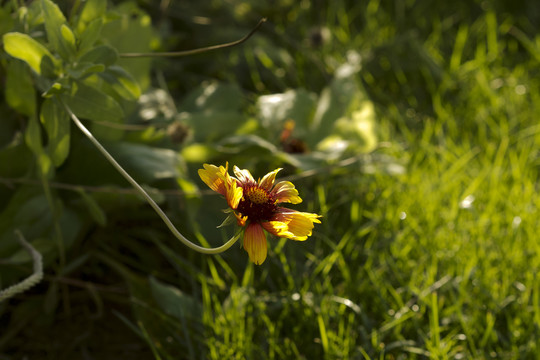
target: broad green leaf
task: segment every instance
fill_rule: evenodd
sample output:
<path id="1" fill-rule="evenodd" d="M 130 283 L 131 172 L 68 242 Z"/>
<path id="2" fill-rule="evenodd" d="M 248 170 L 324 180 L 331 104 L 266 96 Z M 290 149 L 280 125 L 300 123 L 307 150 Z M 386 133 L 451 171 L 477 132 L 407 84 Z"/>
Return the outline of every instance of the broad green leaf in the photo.
<path id="1" fill-rule="evenodd" d="M 239 135 L 225 138 L 219 143 L 220 147 L 224 150 L 226 149 L 228 153 L 236 153 L 250 149 L 248 153 L 253 154 L 254 149 L 258 149 L 264 152 L 273 154 L 277 154 L 279 151 L 275 145 L 268 141 L 258 136 L 254 135 Z"/>
<path id="2" fill-rule="evenodd" d="M 57 5 L 49 0 L 41 0 L 47 37 L 49 41 L 51 48 L 57 51 L 62 58 L 67 60 L 73 57 L 75 53 L 75 46 L 74 35 L 67 25 L 66 19 Z M 67 36 L 67 39 L 63 36 Z"/>
<path id="3" fill-rule="evenodd" d="M 6 74 L 6 83 L 5 94 L 8 105 L 20 113 L 29 116 L 34 115 L 36 111 L 36 95 L 31 74 L 27 66 L 23 62 L 16 60 L 8 62 Z"/>
<path id="4" fill-rule="evenodd" d="M 98 75 L 111 85 L 112 89 L 122 97 L 127 100 L 135 100 L 139 98 L 141 94 L 141 91 L 136 81 L 127 71 L 122 68 L 118 66 L 110 66 L 103 72 Z"/>
<path id="5" fill-rule="evenodd" d="M 70 93 L 61 94 L 61 97 L 76 115 L 81 118 L 102 122 L 106 122 L 119 123 L 123 118 L 123 111 L 119 104 L 110 96 L 94 88 L 77 81 L 73 86 Z"/>
<path id="6" fill-rule="evenodd" d="M 90 25 L 90 23 L 104 15 L 106 11 L 107 4 L 107 0 L 90 0 L 86 1 L 78 19 L 76 27 L 77 33 L 81 34 L 87 30 Z"/>
<path id="7" fill-rule="evenodd" d="M 22 186 L 14 189 L 14 193 L 9 202 L 2 210 L 0 214 L 0 258 L 4 258 L 11 255 L 20 248 L 20 243 L 15 239 L 14 230 L 18 229 L 24 234 L 27 239 L 34 239 L 42 236 L 50 227 L 51 216 L 45 196 L 40 191 L 40 189 L 34 186 Z"/>
<path id="8" fill-rule="evenodd" d="M 326 136 L 336 120 L 346 115 L 352 100 L 358 97 L 359 88 L 354 75 L 358 70 L 358 66 L 354 64 L 345 63 L 336 70 L 336 75 L 329 86 L 324 89 L 321 94 L 318 102 L 311 126 L 311 131 L 306 139 L 310 147 L 314 147 L 316 143 Z"/>
<path id="9" fill-rule="evenodd" d="M 169 149 L 157 148 L 144 145 L 117 142 L 109 144 L 107 147 L 109 151 L 122 166 L 137 180 L 149 184 L 155 181 L 168 178 L 175 178 L 179 175 L 177 169 L 179 160 L 178 155 L 175 151 Z"/>
<path id="10" fill-rule="evenodd" d="M 83 54 L 89 50 L 95 43 L 99 38 L 101 34 L 101 30 L 103 26 L 103 18 L 98 18 L 93 20 L 92 20 L 80 35 L 79 38 L 79 46 L 78 48 L 79 54 Z M 89 1 L 87 4 L 91 2 Z"/>
<path id="11" fill-rule="evenodd" d="M 118 59 L 118 52 L 113 48 L 109 46 L 105 45 L 101 45 L 93 48 L 85 53 L 80 57 L 79 62 L 86 63 L 102 64 L 106 66 L 114 65 Z"/>
<path id="12" fill-rule="evenodd" d="M 375 116 L 374 107 L 371 101 L 365 101 L 361 102 L 359 109 L 353 112 L 350 117 L 342 118 L 338 119 L 334 124 L 335 132 L 340 135 L 345 139 L 349 140 L 356 151 L 368 152 L 374 149 L 377 143 L 377 138 L 375 132 Z"/>
<path id="13" fill-rule="evenodd" d="M 54 166 L 58 167 L 63 163 L 69 154 L 70 144 L 70 120 L 68 115 L 56 100 L 52 98 L 47 98 L 41 106 L 40 119 L 46 130 L 48 137 L 48 150 Z"/>
<path id="14" fill-rule="evenodd" d="M 9 203 L 0 214 L 0 258 L 5 258 L 12 255 L 20 249 L 20 244 L 14 240 L 13 231 L 18 228 L 28 240 L 46 238 L 54 244 L 56 251 L 57 249 L 54 238 L 57 236 L 56 231 L 52 225 L 55 216 L 51 210 L 50 205 L 42 191 L 39 187 L 33 186 L 18 188 Z M 63 207 L 57 220 L 61 229 L 65 250 L 73 245 L 81 228 L 81 222 L 76 213 L 67 207 Z M 44 263 L 53 262 L 55 258 L 54 256 L 44 257 Z M 53 201 L 60 204 L 59 199 L 53 194 Z"/>
<path id="15" fill-rule="evenodd" d="M 234 133 L 237 128 L 245 122 L 244 116 L 238 112 L 234 111 L 211 111 L 207 112 L 200 112 L 184 114 L 181 120 L 193 129 L 195 141 L 200 142 L 213 141 L 221 139 L 226 136 Z"/>
<path id="16" fill-rule="evenodd" d="M 187 319 L 199 319 L 201 315 L 201 305 L 191 296 L 182 292 L 176 287 L 162 283 L 153 277 L 149 277 L 149 283 L 154 299 L 165 313 L 174 317 L 180 320 Z"/>
<path id="17" fill-rule="evenodd" d="M 290 90 L 284 93 L 260 96 L 257 101 L 257 108 L 262 126 L 268 129 L 277 130 L 283 128 L 283 123 L 287 120 L 293 120 L 297 126 L 296 131 L 300 130 L 305 132 L 307 127 L 313 116 L 316 103 L 316 95 L 307 91 L 302 89 Z"/>
<path id="18" fill-rule="evenodd" d="M 82 79 L 92 74 L 101 72 L 105 71 L 105 65 L 101 64 L 97 64 L 85 62 L 78 62 L 74 68 L 67 70 L 68 74 L 73 78 L 78 79 Z"/>
<path id="19" fill-rule="evenodd" d="M 210 83 L 205 83 L 192 91 L 185 97 L 180 106 L 184 111 L 189 112 L 216 111 L 226 111 L 241 110 L 243 99 L 243 93 L 237 84 L 227 84 L 216 82 L 212 82 Z"/>
<path id="20" fill-rule="evenodd" d="M 43 151 L 43 147 L 41 135 L 41 129 L 36 117 L 33 116 L 28 117 L 28 122 L 25 134 L 25 140 L 28 147 L 37 155 L 41 154 Z"/>
<path id="21" fill-rule="evenodd" d="M 56 61 L 47 48 L 26 34 L 11 32 L 13 33 L 8 33 L 3 36 L 4 48 L 9 55 L 24 61 L 38 74 L 48 75 L 50 73 L 54 70 L 54 65 Z"/>
<path id="22" fill-rule="evenodd" d="M 119 16 L 118 19 L 105 23 L 102 30 L 101 38 L 121 53 L 130 52 L 151 52 L 151 44 L 155 39 L 154 37 L 151 18 L 140 9 L 135 2 L 123 2 L 114 9 Z M 131 59 L 119 59 L 118 64 L 131 74 L 136 80 L 142 90 L 148 89 L 150 82 L 150 72 L 152 60 L 148 58 L 141 58 L 134 61 Z"/>
<path id="23" fill-rule="evenodd" d="M 267 158 L 268 160 L 277 159 L 284 162 L 289 163 L 295 166 L 299 166 L 299 165 L 295 158 L 286 153 L 281 151 L 272 143 L 256 135 L 249 134 L 247 135 L 238 135 L 227 137 L 218 143 L 218 148 L 221 152 L 229 154 L 235 154 L 236 157 L 240 156 L 244 156 L 247 158 L 257 158 L 260 162 Z"/>
<path id="24" fill-rule="evenodd" d="M 208 162 L 215 156 L 219 154 L 214 148 L 208 145 L 203 144 L 199 143 L 195 143 L 186 146 L 181 150 L 182 158 L 186 161 L 196 163 L 201 163 Z"/>

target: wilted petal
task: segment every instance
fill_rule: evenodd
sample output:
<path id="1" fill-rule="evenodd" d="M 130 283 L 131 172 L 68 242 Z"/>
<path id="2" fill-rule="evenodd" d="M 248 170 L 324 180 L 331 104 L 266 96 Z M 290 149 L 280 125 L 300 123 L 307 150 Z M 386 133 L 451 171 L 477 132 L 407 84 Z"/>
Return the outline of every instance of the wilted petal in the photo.
<path id="1" fill-rule="evenodd" d="M 286 181 L 282 181 L 277 183 L 271 193 L 275 196 L 277 204 L 278 203 L 288 202 L 294 204 L 302 203 L 302 199 L 298 196 L 298 192 L 295 188 L 294 184 L 290 182 Z"/>
<path id="2" fill-rule="evenodd" d="M 243 244 L 244 249 L 248 252 L 249 257 L 251 261 L 257 265 L 261 264 L 265 261 L 267 254 L 267 245 L 266 236 L 263 229 L 260 224 L 256 223 L 250 223 L 245 230 Z"/>
<path id="3" fill-rule="evenodd" d="M 237 220 L 237 225 L 243 227 L 244 227 L 247 221 L 247 216 L 243 216 L 243 214 L 234 212 L 234 214 Z"/>
<path id="4" fill-rule="evenodd" d="M 274 183 L 276 175 L 282 169 L 280 168 L 277 169 L 265 175 L 259 182 L 259 186 L 264 189 L 268 191 L 271 189 Z"/>
<path id="5" fill-rule="evenodd" d="M 241 184 L 242 186 L 247 185 L 252 185 L 256 184 L 256 183 L 253 177 L 249 171 L 249 170 L 244 169 L 240 169 L 236 166 L 234 166 L 233 171 L 236 177 Z"/>

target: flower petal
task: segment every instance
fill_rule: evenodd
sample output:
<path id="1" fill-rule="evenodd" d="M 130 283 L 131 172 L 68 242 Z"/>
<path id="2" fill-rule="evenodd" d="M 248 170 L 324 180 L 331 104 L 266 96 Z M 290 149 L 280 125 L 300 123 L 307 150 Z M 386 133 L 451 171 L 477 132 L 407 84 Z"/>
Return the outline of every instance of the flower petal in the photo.
<path id="1" fill-rule="evenodd" d="M 249 170 L 244 169 L 240 169 L 236 166 L 234 166 L 233 170 L 236 177 L 240 183 L 241 186 L 250 185 L 255 185 L 256 183 L 253 177 L 249 171 Z"/>
<path id="2" fill-rule="evenodd" d="M 221 166 L 218 168 L 217 166 L 209 164 L 203 164 L 204 169 L 199 169 L 198 173 L 203 182 L 204 182 L 213 190 L 225 196 L 226 194 L 226 189 L 224 183 L 224 176 L 227 172 L 228 164 L 227 162 L 226 167 Z"/>
<path id="3" fill-rule="evenodd" d="M 243 191 L 242 187 L 239 187 L 237 181 L 233 178 L 227 173 L 225 173 L 224 187 L 226 191 L 225 195 L 229 206 L 233 209 L 236 209 L 243 195 Z"/>
<path id="4" fill-rule="evenodd" d="M 277 203 L 288 202 L 294 204 L 302 203 L 302 199 L 298 196 L 298 192 L 295 188 L 294 184 L 290 182 L 286 181 L 282 181 L 277 183 L 273 189 L 271 193 L 275 196 Z"/>
<path id="5" fill-rule="evenodd" d="M 267 191 L 269 191 L 272 187 L 274 183 L 276 175 L 282 169 L 280 168 L 277 169 L 267 174 L 260 180 L 259 181 L 259 186 Z"/>
<path id="6" fill-rule="evenodd" d="M 243 244 L 244 249 L 248 252 L 249 257 L 251 261 L 257 265 L 262 264 L 265 260 L 267 256 L 267 245 L 266 236 L 263 229 L 260 224 L 256 223 L 250 223 L 245 230 Z"/>
<path id="7" fill-rule="evenodd" d="M 261 225 L 269 232 L 277 236 L 302 241 L 306 240 L 308 237 L 312 235 L 312 230 L 314 226 L 314 223 L 320 223 L 319 215 L 311 213 L 300 212 L 284 208 L 279 208 L 279 212 L 275 215 L 273 220 L 268 222 L 263 222 Z"/>

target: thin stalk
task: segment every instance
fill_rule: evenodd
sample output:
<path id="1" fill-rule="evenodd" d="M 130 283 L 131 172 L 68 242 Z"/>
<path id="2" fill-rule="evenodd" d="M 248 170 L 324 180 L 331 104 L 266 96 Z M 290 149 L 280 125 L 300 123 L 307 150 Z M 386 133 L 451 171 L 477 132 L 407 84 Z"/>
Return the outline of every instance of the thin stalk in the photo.
<path id="1" fill-rule="evenodd" d="M 165 224 L 176 238 L 185 245 L 194 250 L 204 254 L 218 254 L 223 252 L 230 248 L 238 239 L 240 237 L 241 231 L 240 231 L 223 245 L 215 248 L 206 248 L 195 244 L 182 235 L 176 228 L 164 212 L 154 200 L 150 196 L 122 167 L 82 123 L 69 107 L 63 102 L 62 102 L 66 110 L 75 124 L 81 131 L 94 145 L 102 154 L 115 168 L 134 188 L 137 192 L 141 194 L 161 218 Z"/>
<path id="2" fill-rule="evenodd" d="M 254 28 L 247 35 L 240 39 L 232 42 L 211 46 L 195 49 L 182 51 L 170 52 L 141 53 L 121 53 L 120 57 L 130 58 L 147 57 L 181 57 L 199 54 L 202 53 L 226 48 L 235 46 L 241 44 L 246 41 L 261 27 L 264 22 L 266 22 L 266 18 L 262 18 Z"/>
<path id="3" fill-rule="evenodd" d="M 43 277 L 43 267 L 42 256 L 31 244 L 27 242 L 22 234 L 18 229 L 15 232 L 19 241 L 24 248 L 31 254 L 33 261 L 33 274 L 19 283 L 0 291 L 0 302 L 14 296 L 27 290 L 41 281 Z"/>

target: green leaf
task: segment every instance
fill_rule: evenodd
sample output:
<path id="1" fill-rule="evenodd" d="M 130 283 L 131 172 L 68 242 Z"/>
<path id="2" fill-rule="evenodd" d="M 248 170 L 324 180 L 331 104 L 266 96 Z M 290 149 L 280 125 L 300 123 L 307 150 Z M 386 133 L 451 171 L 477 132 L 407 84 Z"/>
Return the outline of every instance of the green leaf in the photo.
<path id="1" fill-rule="evenodd" d="M 113 48 L 109 46 L 105 45 L 101 45 L 93 48 L 85 53 L 80 57 L 79 62 L 86 63 L 102 64 L 106 66 L 114 65 L 118 59 L 118 52 Z"/>
<path id="2" fill-rule="evenodd" d="M 28 147 L 37 155 L 41 154 L 43 151 L 43 147 L 41 135 L 41 129 L 39 124 L 35 116 L 31 116 L 28 118 L 28 122 L 25 134 L 25 140 Z"/>
<path id="3" fill-rule="evenodd" d="M 103 26 L 103 18 L 97 18 L 89 23 L 85 30 L 80 34 L 79 39 L 79 46 L 78 48 L 79 54 L 83 54 L 89 50 L 95 43 L 99 38 L 101 34 L 101 30 Z M 87 4 L 91 2 L 90 0 Z"/>
<path id="4" fill-rule="evenodd" d="M 214 147 L 204 144 L 199 143 L 195 143 L 186 146 L 182 148 L 181 153 L 183 159 L 188 162 L 199 163 L 209 162 L 213 157 L 219 154 Z"/>
<path id="5" fill-rule="evenodd" d="M 54 68 L 56 61 L 47 48 L 29 36 L 25 34 L 14 32 L 3 35 L 4 48 L 8 54 L 25 62 L 38 74 L 47 75 L 54 72 Z"/>
<path id="6" fill-rule="evenodd" d="M 127 71 L 122 68 L 118 66 L 111 66 L 104 72 L 98 75 L 111 85 L 112 89 L 116 91 L 120 96 L 127 100 L 135 100 L 139 98 L 141 94 L 141 91 L 136 81 Z"/>
<path id="7" fill-rule="evenodd" d="M 63 39 L 68 43 L 70 48 L 75 49 L 76 45 L 76 41 L 75 36 L 71 29 L 65 24 L 64 23 L 61 27 L 61 34 Z"/>
<path id="8" fill-rule="evenodd" d="M 76 26 L 76 29 L 79 34 L 81 34 L 89 29 L 88 28 L 92 22 L 101 18 L 105 14 L 107 5 L 107 0 L 90 0 L 86 1 L 78 19 Z"/>
<path id="9" fill-rule="evenodd" d="M 8 62 L 6 74 L 6 85 L 5 94 L 8 105 L 20 113 L 29 116 L 34 115 L 36 111 L 36 96 L 31 74 L 27 66 L 21 61 L 15 60 Z"/>
<path id="10" fill-rule="evenodd" d="M 182 292 L 177 288 L 173 286 L 164 284 L 160 282 L 153 277 L 149 277 L 149 282 L 152 293 L 155 300 L 164 312 L 169 315 L 173 316 L 180 320 L 188 318 L 197 320 L 200 319 L 201 313 L 201 306 L 193 297 Z"/>
<path id="11" fill-rule="evenodd" d="M 281 151 L 272 143 L 256 135 L 246 134 L 248 135 L 236 135 L 224 138 L 223 140 L 218 143 L 218 148 L 221 152 L 229 154 L 229 155 L 234 154 L 237 156 L 244 156 L 252 158 L 256 158 L 260 161 L 265 161 L 262 159 L 278 159 L 283 162 L 288 163 L 296 167 L 300 166 L 299 162 L 292 155 Z"/>
<path id="12" fill-rule="evenodd" d="M 53 172 L 52 160 L 51 159 L 45 152 L 43 152 L 38 155 L 37 160 L 38 165 L 41 172 L 44 176 L 45 178 L 49 178 L 52 176 Z"/>
<path id="13" fill-rule="evenodd" d="M 151 17 L 139 9 L 135 2 L 123 2 L 115 8 L 119 17 L 104 24 L 102 31 L 101 38 L 121 53 L 126 52 L 151 52 L 151 41 L 155 40 Z M 141 89 L 147 89 L 150 84 L 150 72 L 152 61 L 150 58 L 140 58 L 135 61 L 127 59 L 120 59 L 118 63 L 135 78 Z"/>
<path id="14" fill-rule="evenodd" d="M 181 120 L 193 129 L 195 141 L 200 142 L 213 141 L 221 139 L 225 136 L 232 134 L 241 125 L 245 122 L 244 116 L 238 112 L 234 111 L 210 111 L 207 112 L 183 114 Z"/>
<path id="15" fill-rule="evenodd" d="M 43 98 L 49 98 L 55 95 L 65 93 L 68 89 L 69 91 L 69 86 L 60 82 L 55 82 L 50 85 L 50 86 L 42 95 Z"/>
<path id="16" fill-rule="evenodd" d="M 136 180 L 147 183 L 151 183 L 158 180 L 177 177 L 178 173 L 177 169 L 179 160 L 177 153 L 169 149 L 156 148 L 144 145 L 125 143 L 110 143 L 107 147 L 110 152 L 115 158 Z"/>
<path id="17" fill-rule="evenodd" d="M 54 166 L 58 167 L 63 163 L 69 154 L 70 146 L 70 120 L 68 115 L 65 111 L 55 99 L 49 98 L 44 101 L 41 107 L 40 119 L 46 130 L 48 137 L 48 150 Z"/>
<path id="18" fill-rule="evenodd" d="M 215 82 L 210 83 L 206 83 L 195 89 L 188 94 L 182 102 L 180 106 L 186 112 L 219 111 L 226 111 L 241 110 L 243 99 L 243 93 L 237 84 L 227 84 Z"/>
<path id="19" fill-rule="evenodd" d="M 68 74 L 73 78 L 77 79 L 81 79 L 93 74 L 105 71 L 105 65 L 101 64 L 97 64 L 84 62 L 78 62 L 74 68 L 67 70 Z"/>
<path id="20" fill-rule="evenodd" d="M 275 94 L 260 96 L 257 101 L 257 108 L 261 125 L 267 129 L 278 131 L 282 129 L 285 121 L 291 119 L 295 122 L 295 133 L 298 137 L 298 132 L 306 131 L 309 123 L 312 119 L 317 99 L 314 94 L 302 89 L 290 90 L 284 93 Z"/>
<path id="21" fill-rule="evenodd" d="M 377 138 L 375 132 L 375 112 L 373 102 L 366 100 L 361 103 L 358 109 L 352 113 L 350 117 L 338 119 L 334 125 L 335 132 L 340 135 L 345 139 L 350 140 L 356 151 L 368 152 L 374 149 L 377 144 Z"/>
<path id="22" fill-rule="evenodd" d="M 346 115 L 348 109 L 353 99 L 359 96 L 359 89 L 355 75 L 359 68 L 357 64 L 353 64 L 345 63 L 336 70 L 336 75 L 329 86 L 322 91 L 318 102 L 311 126 L 311 131 L 306 139 L 310 147 L 314 147 L 316 143 L 326 136 L 336 120 Z"/>
<path id="23" fill-rule="evenodd" d="M 41 0 L 47 37 L 49 41 L 51 48 L 58 52 L 59 55 L 64 59 L 69 59 L 73 57 L 75 53 L 75 40 L 72 32 L 67 25 L 66 19 L 57 5 L 49 0 Z"/>
<path id="24" fill-rule="evenodd" d="M 108 122 L 119 123 L 123 118 L 123 111 L 119 104 L 110 96 L 94 88 L 80 82 L 73 83 L 72 92 L 63 94 L 60 96 L 76 115 L 81 118 L 102 122 Z"/>

